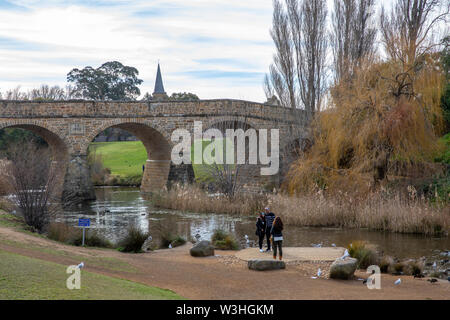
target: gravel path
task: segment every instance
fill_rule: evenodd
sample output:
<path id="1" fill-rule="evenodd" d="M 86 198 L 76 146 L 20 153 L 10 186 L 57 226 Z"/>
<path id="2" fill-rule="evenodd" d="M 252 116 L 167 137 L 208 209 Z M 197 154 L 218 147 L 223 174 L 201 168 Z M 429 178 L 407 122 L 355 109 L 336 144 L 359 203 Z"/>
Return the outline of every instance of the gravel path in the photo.
<path id="1" fill-rule="evenodd" d="M 80 255 L 95 259 L 115 258 L 133 266 L 133 271 L 118 271 L 104 264 L 93 265 L 86 263 L 85 270 L 172 290 L 189 299 L 339 299 L 450 299 L 450 284 L 445 282 L 431 284 L 424 279 L 414 279 L 409 276 L 401 276 L 403 282 L 397 287 L 393 282 L 400 277 L 382 274 L 382 290 L 370 290 L 358 280 L 340 281 L 327 279 L 326 274 L 331 263 L 327 261 L 308 262 L 304 261 L 291 261 L 285 270 L 262 272 L 248 270 L 246 262 L 235 255 L 247 256 L 245 252 L 217 251 L 215 257 L 201 258 L 194 258 L 189 255 L 190 244 L 180 247 L 140 254 L 127 254 L 112 250 L 73 247 L 6 228 L 0 227 L 0 249 L 19 254 L 66 265 L 79 263 Z M 319 254 L 305 252 L 316 248 L 291 251 L 303 257 L 314 257 L 331 258 L 325 250 Z M 312 279 L 320 266 L 326 275 L 318 279 Z M 56 250 L 65 254 L 63 255 L 36 249 L 36 247 Z M 364 272 L 357 272 L 357 277 L 368 277 Z M 248 251 L 248 256 L 253 256 L 253 252 Z"/>

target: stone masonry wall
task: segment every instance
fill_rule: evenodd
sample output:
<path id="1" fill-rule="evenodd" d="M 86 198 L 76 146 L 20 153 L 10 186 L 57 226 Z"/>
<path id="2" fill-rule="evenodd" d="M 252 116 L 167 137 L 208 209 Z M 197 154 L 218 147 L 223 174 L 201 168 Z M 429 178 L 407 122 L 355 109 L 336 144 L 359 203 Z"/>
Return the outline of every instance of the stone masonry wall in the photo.
<path id="1" fill-rule="evenodd" d="M 280 149 L 286 141 L 306 135 L 305 128 L 306 116 L 303 110 L 294 110 L 245 101 L 227 100 L 203 100 L 192 102 L 120 102 L 76 101 L 43 102 L 27 101 L 0 101 L 0 129 L 11 127 L 27 129 L 43 137 L 51 147 L 55 160 L 67 163 L 59 167 L 63 169 L 60 189 L 63 194 L 75 194 L 82 198 L 89 199 L 94 197 L 93 188 L 90 179 L 86 156 L 89 145 L 98 134 L 110 127 L 118 127 L 131 132 L 142 141 L 148 151 L 148 159 L 142 182 L 141 190 L 149 193 L 166 185 L 170 169 L 170 154 L 173 143 L 170 138 L 175 129 L 183 128 L 193 132 L 194 121 L 202 121 L 204 130 L 219 122 L 228 121 L 239 121 L 247 123 L 249 127 L 256 129 L 280 129 Z M 268 178 L 260 179 L 258 165 L 246 170 L 248 176 L 243 177 L 249 185 L 258 185 Z"/>

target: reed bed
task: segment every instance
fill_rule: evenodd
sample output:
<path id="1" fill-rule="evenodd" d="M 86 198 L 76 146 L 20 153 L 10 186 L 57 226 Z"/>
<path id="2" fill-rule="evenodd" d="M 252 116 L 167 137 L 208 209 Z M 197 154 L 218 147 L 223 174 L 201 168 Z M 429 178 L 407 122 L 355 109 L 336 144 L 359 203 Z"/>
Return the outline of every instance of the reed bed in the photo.
<path id="1" fill-rule="evenodd" d="M 366 199 L 356 201 L 349 197 L 338 197 L 326 198 L 320 195 L 299 196 L 271 195 L 268 200 L 272 210 L 282 217 L 283 221 L 288 224 L 300 226 L 358 228 L 365 228 L 376 230 L 403 233 L 413 233 L 431 235 L 437 235 L 448 234 L 450 227 L 450 207 L 438 207 L 431 205 L 426 201 L 418 199 L 414 200 L 401 198 L 399 195 L 386 197 L 378 193 L 369 195 Z"/>
<path id="2" fill-rule="evenodd" d="M 162 208 L 203 213 L 219 213 L 235 215 L 249 215 L 262 210 L 267 201 L 267 196 L 260 194 L 245 194 L 239 195 L 232 199 L 230 199 L 220 194 L 209 194 L 198 186 L 194 185 L 173 185 L 170 189 L 154 194 L 152 199 L 155 206 Z"/>
<path id="3" fill-rule="evenodd" d="M 412 233 L 430 235 L 447 235 L 450 228 L 450 206 L 440 207 L 431 203 L 425 199 L 414 197 L 403 197 L 399 195 L 388 195 L 381 192 L 371 194 L 364 198 L 357 200 L 345 194 L 341 194 L 327 197 L 320 193 L 308 195 L 289 196 L 285 194 L 243 194 L 233 199 L 229 199 L 218 194 L 211 195 L 195 185 L 175 185 L 168 191 L 163 191 L 153 196 L 154 203 L 157 207 L 203 213 L 222 213 L 245 216 L 254 215 L 266 206 L 282 218 L 285 224 L 297 226 L 355 228 L 366 228 L 374 230 L 403 233 Z"/>

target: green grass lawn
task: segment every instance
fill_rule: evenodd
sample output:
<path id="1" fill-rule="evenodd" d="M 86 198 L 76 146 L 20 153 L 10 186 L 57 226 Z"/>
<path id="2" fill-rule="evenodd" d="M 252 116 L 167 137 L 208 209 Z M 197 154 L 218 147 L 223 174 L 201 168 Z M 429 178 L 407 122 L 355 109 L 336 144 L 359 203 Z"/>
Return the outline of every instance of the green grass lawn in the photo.
<path id="1" fill-rule="evenodd" d="M 101 275 L 81 270 L 81 289 L 68 290 L 66 286 L 66 280 L 70 275 L 66 273 L 67 266 L 40 260 L 19 255 L 0 250 L 0 300 L 9 299 L 85 299 L 150 299 L 154 300 L 183 299 L 170 290 L 166 290 L 137 283 L 126 280 Z"/>
<path id="2" fill-rule="evenodd" d="M 110 169 L 112 175 L 119 176 L 126 179 L 132 178 L 135 181 L 140 181 L 142 177 L 142 165 L 147 161 L 147 154 L 144 145 L 139 141 L 123 141 L 119 142 L 101 142 L 91 143 L 89 150 L 91 152 L 96 152 L 96 154 L 101 156 L 104 167 Z M 210 174 L 207 169 L 207 165 L 203 164 L 199 165 L 193 164 L 193 168 L 195 176 L 198 181 L 207 182 L 211 179 Z M 203 140 L 205 141 L 195 141 L 195 145 L 202 144 L 202 149 L 209 145 L 210 141 Z M 191 149 L 191 160 L 194 156 L 194 144 Z"/>
<path id="3" fill-rule="evenodd" d="M 112 174 L 123 177 L 142 176 L 142 167 L 145 163 L 147 159 L 147 153 L 144 146 L 141 141 L 124 141 L 122 142 L 101 142 L 91 143 L 89 150 L 92 153 L 95 149 L 96 154 L 101 156 L 105 168 L 109 168 Z"/>

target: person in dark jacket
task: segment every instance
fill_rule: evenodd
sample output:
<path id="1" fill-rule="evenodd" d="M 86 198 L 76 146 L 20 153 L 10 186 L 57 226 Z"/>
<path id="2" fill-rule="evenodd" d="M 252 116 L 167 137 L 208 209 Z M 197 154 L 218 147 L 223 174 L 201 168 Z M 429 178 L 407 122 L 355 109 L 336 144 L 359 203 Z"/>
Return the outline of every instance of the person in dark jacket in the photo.
<path id="1" fill-rule="evenodd" d="M 276 217 L 273 223 L 271 230 L 271 235 L 273 242 L 273 258 L 276 259 L 277 253 L 277 248 L 279 251 L 279 259 L 282 260 L 282 250 L 283 234 L 282 236 L 283 225 L 282 221 L 280 217 Z"/>
<path id="2" fill-rule="evenodd" d="M 263 248 L 263 243 L 266 232 L 266 227 L 264 213 L 262 212 L 260 212 L 256 224 L 256 235 L 258 236 L 259 240 L 259 244 L 260 252 L 263 252 L 262 246 Z"/>
<path id="3" fill-rule="evenodd" d="M 271 241 L 270 243 L 271 231 L 272 225 L 275 219 L 275 214 L 269 211 L 271 210 L 267 207 L 265 209 L 265 214 L 266 230 L 267 246 L 267 250 L 265 251 L 270 251 L 271 249 Z"/>

